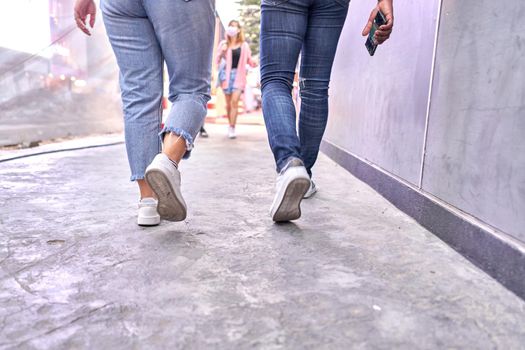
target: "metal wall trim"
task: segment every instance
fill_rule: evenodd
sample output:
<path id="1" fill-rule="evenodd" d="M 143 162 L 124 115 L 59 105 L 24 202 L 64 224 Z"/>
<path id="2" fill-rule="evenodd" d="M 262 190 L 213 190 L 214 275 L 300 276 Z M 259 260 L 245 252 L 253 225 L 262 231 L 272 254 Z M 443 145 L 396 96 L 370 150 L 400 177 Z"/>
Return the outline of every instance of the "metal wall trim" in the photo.
<path id="1" fill-rule="evenodd" d="M 519 297 L 525 300 L 525 244 L 479 221 L 465 213 L 433 197 L 414 186 L 402 181 L 374 165 L 323 139 L 321 146 L 321 151 L 360 180 L 366 183 L 396 207 L 414 219 L 420 224 L 474 264 L 483 270 Z"/>

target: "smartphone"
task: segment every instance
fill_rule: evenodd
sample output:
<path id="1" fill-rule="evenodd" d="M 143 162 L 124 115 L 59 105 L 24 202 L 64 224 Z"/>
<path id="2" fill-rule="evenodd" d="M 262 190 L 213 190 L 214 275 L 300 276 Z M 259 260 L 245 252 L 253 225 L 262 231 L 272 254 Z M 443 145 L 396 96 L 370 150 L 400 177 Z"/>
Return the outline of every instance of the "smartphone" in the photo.
<path id="1" fill-rule="evenodd" d="M 374 55 L 378 45 L 374 38 L 374 35 L 377 29 L 381 26 L 386 24 L 387 22 L 385 17 L 381 11 L 378 11 L 375 18 L 371 29 L 367 39 L 365 45 L 371 57 L 372 56 Z"/>

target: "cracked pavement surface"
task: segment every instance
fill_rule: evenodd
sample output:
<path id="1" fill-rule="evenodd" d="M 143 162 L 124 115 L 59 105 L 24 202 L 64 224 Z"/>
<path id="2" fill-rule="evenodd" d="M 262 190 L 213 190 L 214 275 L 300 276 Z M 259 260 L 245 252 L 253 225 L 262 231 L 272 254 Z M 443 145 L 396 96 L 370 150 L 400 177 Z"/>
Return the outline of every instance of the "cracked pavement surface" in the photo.
<path id="1" fill-rule="evenodd" d="M 240 126 L 237 140 L 226 140 L 224 127 L 209 125 L 210 139 L 199 139 L 191 160 L 182 163 L 183 193 L 189 208 L 188 219 L 181 223 L 164 222 L 158 227 L 142 228 L 135 225 L 137 192 L 129 177 L 124 145 L 53 154 L 0 163 L 0 349 L 90 348 L 107 349 L 151 348 L 194 349 L 209 348 L 320 349 L 377 348 L 433 348 L 514 349 L 525 348 L 525 303 L 328 158 L 321 156 L 313 175 L 321 191 L 313 198 L 303 202 L 303 218 L 291 224 L 273 224 L 267 213 L 272 200 L 275 173 L 262 126 Z"/>

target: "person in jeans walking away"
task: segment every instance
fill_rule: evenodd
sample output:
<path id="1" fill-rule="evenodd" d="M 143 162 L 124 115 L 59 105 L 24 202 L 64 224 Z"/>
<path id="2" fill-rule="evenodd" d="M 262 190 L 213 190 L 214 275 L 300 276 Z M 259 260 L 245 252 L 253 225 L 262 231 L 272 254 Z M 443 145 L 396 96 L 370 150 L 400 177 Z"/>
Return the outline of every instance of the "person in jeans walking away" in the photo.
<path id="1" fill-rule="evenodd" d="M 207 112 L 206 106 L 210 96 L 210 84 L 214 29 L 215 25 L 214 0 L 101 0 L 101 9 L 107 33 L 120 69 L 120 82 L 124 115 L 126 148 L 131 171 L 131 180 L 138 183 L 140 193 L 138 225 L 158 225 L 161 218 L 173 221 L 183 221 L 186 216 L 186 205 L 181 193 L 179 165 L 181 159 L 189 157 L 194 141 L 202 126 Z M 88 24 L 93 28 L 96 12 L 94 0 L 77 0 L 75 4 L 75 19 L 78 27 L 90 36 Z M 165 61 L 169 77 L 169 96 L 172 106 L 164 127 L 161 132 L 161 102 L 163 91 L 163 67 Z"/>
<path id="2" fill-rule="evenodd" d="M 224 93 L 226 102 L 226 109 L 229 121 L 228 136 L 231 139 L 237 138 L 235 130 L 238 113 L 238 104 L 242 93 L 246 85 L 247 65 L 255 67 L 257 63 L 252 59 L 251 50 L 248 44 L 245 40 L 243 31 L 238 20 L 231 20 L 226 30 L 226 39 L 220 43 L 217 52 L 216 63 L 219 64 L 221 60 L 225 60 L 224 73 L 224 80 L 221 81 L 221 87 Z"/>
<path id="3" fill-rule="evenodd" d="M 301 216 L 300 204 L 302 199 L 312 196 L 316 191 L 315 185 L 311 179 L 313 166 L 317 158 L 328 115 L 328 89 L 332 66 L 338 42 L 347 14 L 350 0 L 262 0 L 260 50 L 263 113 L 268 134 L 269 143 L 276 162 L 278 175 L 276 186 L 276 194 L 269 213 L 275 222 L 294 220 Z M 389 38 L 393 25 L 393 0 L 379 0 L 376 5 L 363 32 L 364 36 L 368 35 L 378 10 L 382 11 L 388 23 L 380 28 L 374 35 L 377 42 L 382 43 Z M 299 117 L 299 134 L 296 129 L 296 113 L 291 93 L 296 65 L 300 52 L 301 56 L 299 81 L 301 101 Z"/>

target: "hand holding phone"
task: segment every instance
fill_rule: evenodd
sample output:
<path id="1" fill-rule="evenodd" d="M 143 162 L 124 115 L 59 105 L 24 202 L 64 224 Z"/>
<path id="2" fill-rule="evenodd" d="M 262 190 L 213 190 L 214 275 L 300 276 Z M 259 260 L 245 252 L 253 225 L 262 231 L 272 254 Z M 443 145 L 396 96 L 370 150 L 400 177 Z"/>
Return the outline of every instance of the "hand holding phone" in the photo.
<path id="1" fill-rule="evenodd" d="M 362 34 L 364 36 L 368 36 L 366 44 L 365 44 L 371 56 L 373 56 L 376 48 L 390 37 L 393 27 L 394 21 L 392 0 L 379 0 L 378 4 L 372 11 L 366 26 L 365 27 Z"/>
<path id="2" fill-rule="evenodd" d="M 384 16 L 381 11 L 377 11 L 375 18 L 372 24 L 372 26 L 369 32 L 368 37 L 365 43 L 365 45 L 371 57 L 372 56 L 374 55 L 378 45 L 379 45 L 378 41 L 376 37 L 376 33 L 380 27 L 386 24 L 386 20 Z"/>

